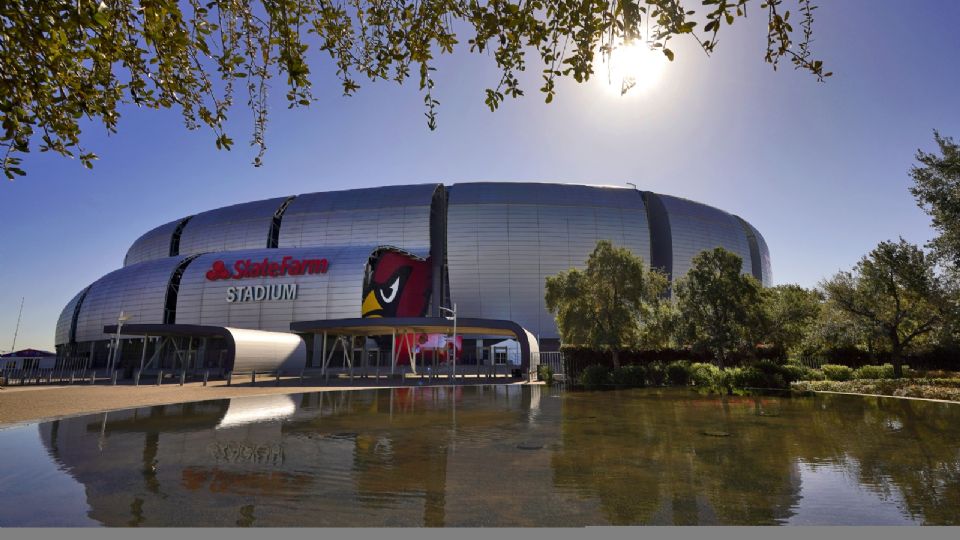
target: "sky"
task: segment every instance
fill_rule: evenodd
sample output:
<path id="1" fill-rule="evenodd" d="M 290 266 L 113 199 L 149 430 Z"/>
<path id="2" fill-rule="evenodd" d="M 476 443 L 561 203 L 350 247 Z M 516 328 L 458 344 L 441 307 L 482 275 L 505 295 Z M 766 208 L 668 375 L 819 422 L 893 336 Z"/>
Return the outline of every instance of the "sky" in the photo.
<path id="1" fill-rule="evenodd" d="M 835 75 L 823 83 L 785 62 L 776 72 L 764 60 L 766 24 L 756 4 L 746 20 L 724 29 L 716 52 L 708 58 L 692 40 L 674 39 L 675 61 L 666 66 L 658 83 L 620 98 L 601 74 L 585 83 L 562 81 L 551 105 L 538 92 L 540 66 L 531 59 L 524 98 L 506 101 L 495 113 L 485 108 L 483 91 L 500 80 L 492 56 L 469 54 L 464 46 L 438 60 L 435 97 L 440 100 L 438 130 L 429 132 L 415 80 L 401 87 L 389 82 L 366 83 L 354 97 L 342 97 L 333 71 L 321 63 L 313 67 L 314 94 L 319 100 L 307 109 L 287 110 L 281 83 L 274 84 L 264 166 L 251 166 L 255 151 L 245 146 L 253 122 L 242 107 L 234 108 L 229 130 L 237 145 L 229 152 L 216 150 L 210 131 L 186 131 L 177 112 L 124 109 L 117 134 L 109 135 L 96 124 L 84 129 L 83 142 L 101 157 L 91 172 L 75 161 L 35 152 L 23 160 L 28 176 L 0 183 L 0 215 L 3 221 L 0 255 L 0 350 L 11 349 L 21 297 L 25 299 L 16 347 L 53 348 L 54 327 L 62 307 L 81 289 L 121 265 L 129 245 L 145 231 L 176 218 L 235 203 L 301 193 L 407 183 L 490 181 L 545 181 L 613 185 L 637 184 L 640 189 L 690 198 L 741 216 L 761 231 L 770 249 L 775 284 L 794 283 L 809 287 L 843 269 L 848 269 L 881 241 L 901 237 L 921 245 L 934 236 L 929 220 L 908 192 L 917 149 L 934 150 L 933 129 L 960 139 L 960 31 L 960 2 L 949 0 L 905 3 L 888 0 L 819 1 L 813 51 Z"/>

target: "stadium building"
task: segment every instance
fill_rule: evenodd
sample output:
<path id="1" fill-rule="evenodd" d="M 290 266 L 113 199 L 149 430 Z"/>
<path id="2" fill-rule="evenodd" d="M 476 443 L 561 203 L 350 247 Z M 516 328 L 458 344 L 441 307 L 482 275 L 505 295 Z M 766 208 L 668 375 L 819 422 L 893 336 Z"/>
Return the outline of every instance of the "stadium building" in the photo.
<path id="1" fill-rule="evenodd" d="M 743 258 L 743 271 L 769 286 L 771 279 L 769 253 L 761 233 L 742 218 L 691 200 L 630 189 L 569 184 L 493 182 L 394 186 L 289 196 L 228 206 L 169 222 L 143 234 L 127 251 L 123 266 L 81 290 L 64 308 L 56 327 L 56 350 L 61 359 L 93 368 L 116 367 L 127 372 L 161 369 L 238 371 L 366 368 L 397 372 L 444 361 L 455 346 L 460 365 L 495 365 L 499 358 L 490 345 L 508 340 L 517 344 L 524 367 L 539 350 L 555 350 L 560 345 L 556 324 L 544 304 L 544 278 L 572 267 L 583 268 L 598 239 L 624 246 L 673 278 L 684 275 L 698 252 L 722 246 Z M 449 310 L 456 304 L 456 322 Z"/>

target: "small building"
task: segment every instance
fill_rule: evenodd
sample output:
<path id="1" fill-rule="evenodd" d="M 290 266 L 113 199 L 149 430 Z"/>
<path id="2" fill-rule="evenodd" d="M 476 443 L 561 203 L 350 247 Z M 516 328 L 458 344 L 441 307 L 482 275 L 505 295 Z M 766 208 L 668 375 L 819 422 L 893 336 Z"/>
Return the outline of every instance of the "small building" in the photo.
<path id="1" fill-rule="evenodd" d="M 55 353 L 47 351 L 32 349 L 24 349 L 22 350 L 0 355 L 0 370 L 12 370 L 51 369 L 55 367 L 57 357 Z"/>

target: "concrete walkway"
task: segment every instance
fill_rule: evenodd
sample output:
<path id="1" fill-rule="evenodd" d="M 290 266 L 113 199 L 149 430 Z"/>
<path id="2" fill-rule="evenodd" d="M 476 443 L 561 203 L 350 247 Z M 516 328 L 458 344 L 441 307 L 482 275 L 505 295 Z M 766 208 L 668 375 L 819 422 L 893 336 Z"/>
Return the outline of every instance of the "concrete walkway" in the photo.
<path id="1" fill-rule="evenodd" d="M 427 386 L 442 386 L 447 383 L 443 380 L 430 383 L 416 379 L 407 379 L 404 384 L 398 385 L 394 379 L 389 386 L 384 379 L 378 387 L 373 380 L 356 379 L 353 383 L 345 381 L 323 385 L 321 379 L 307 379 L 301 384 L 299 378 L 282 378 L 278 387 L 274 378 L 259 380 L 255 386 L 248 381 L 239 385 L 236 378 L 231 386 L 227 386 L 225 381 L 210 381 L 206 387 L 200 382 L 189 382 L 181 386 L 177 383 L 166 383 L 161 386 L 149 385 L 134 386 L 128 382 L 114 386 L 100 383 L 95 385 L 79 384 L 62 386 L 34 385 L 4 387 L 0 392 L 0 428 L 22 423 L 49 420 L 70 416 L 131 408 L 236 397 L 328 391 Z M 514 379 L 502 378 L 494 383 L 484 379 L 462 382 L 458 385 L 495 384 L 528 384 Z"/>

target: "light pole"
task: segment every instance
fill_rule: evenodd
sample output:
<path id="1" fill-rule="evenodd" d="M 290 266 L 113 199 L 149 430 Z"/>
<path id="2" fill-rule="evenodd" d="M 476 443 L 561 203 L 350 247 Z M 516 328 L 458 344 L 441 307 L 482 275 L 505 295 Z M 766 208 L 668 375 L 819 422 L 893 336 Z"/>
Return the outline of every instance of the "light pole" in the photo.
<path id="1" fill-rule="evenodd" d="M 457 333 L 457 308 L 455 302 L 452 309 L 441 306 L 439 309 L 452 315 L 444 317 L 453 321 L 453 349 L 451 354 L 453 363 L 452 366 L 452 371 L 453 383 L 456 384 L 456 351 L 457 345 L 456 341 Z"/>
<path id="2" fill-rule="evenodd" d="M 634 190 L 636 190 L 638 189 L 636 184 L 629 182 L 625 182 L 626 185 L 632 186 Z"/>
<path id="3" fill-rule="evenodd" d="M 121 330 L 124 322 L 129 320 L 130 316 L 121 311 L 118 317 L 118 322 L 113 349 L 112 352 L 110 366 L 110 371 L 112 375 L 117 359 L 117 354 L 119 349 L 119 345 Z"/>

